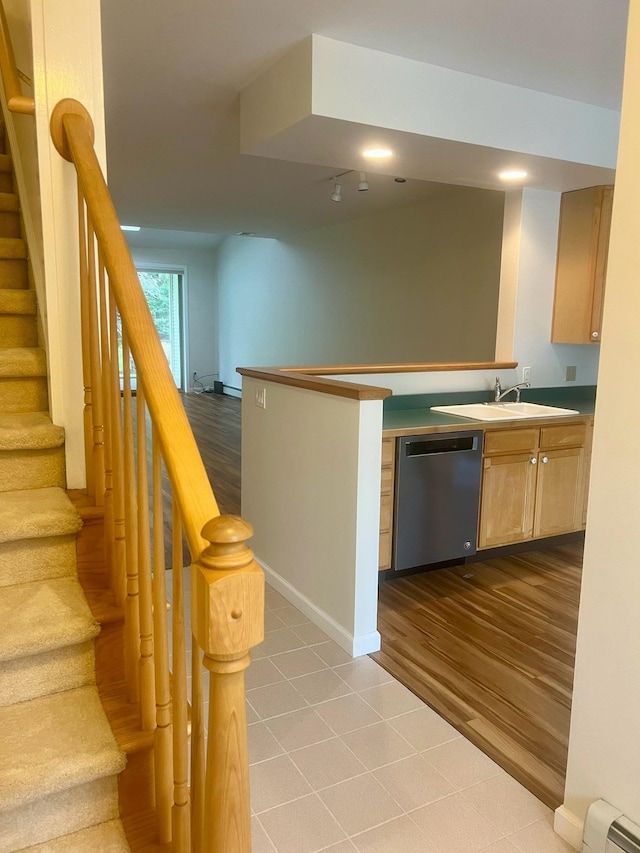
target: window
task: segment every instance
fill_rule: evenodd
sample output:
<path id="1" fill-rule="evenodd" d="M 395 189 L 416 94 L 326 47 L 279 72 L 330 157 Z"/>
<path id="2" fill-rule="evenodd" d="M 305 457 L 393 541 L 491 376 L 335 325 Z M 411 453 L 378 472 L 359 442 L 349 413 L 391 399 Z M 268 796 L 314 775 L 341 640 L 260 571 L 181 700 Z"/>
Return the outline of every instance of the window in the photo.
<path id="1" fill-rule="evenodd" d="M 154 268 L 138 268 L 137 272 L 173 376 L 178 388 L 185 390 L 185 374 L 183 328 L 184 319 L 183 302 L 183 290 L 184 270 L 177 270 Z"/>

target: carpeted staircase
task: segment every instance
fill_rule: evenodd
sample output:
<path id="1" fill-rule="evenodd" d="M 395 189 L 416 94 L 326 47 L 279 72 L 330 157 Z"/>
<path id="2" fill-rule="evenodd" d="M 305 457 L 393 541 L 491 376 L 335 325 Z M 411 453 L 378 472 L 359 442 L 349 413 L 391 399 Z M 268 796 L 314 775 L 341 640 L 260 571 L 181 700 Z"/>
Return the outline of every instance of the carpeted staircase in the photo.
<path id="1" fill-rule="evenodd" d="M 77 578 L 75 537 L 82 523 L 65 492 L 63 430 L 52 424 L 48 416 L 46 363 L 44 351 L 38 347 L 37 309 L 34 290 L 30 289 L 26 248 L 22 239 L 18 199 L 14 193 L 11 159 L 5 152 L 0 157 L 0 853 L 20 851 L 47 853 L 125 853 L 129 850 L 118 815 L 118 775 L 126 763 L 108 724 L 95 684 L 94 640 L 99 631 Z M 4 151 L 4 128 L 0 128 L 0 152 Z"/>

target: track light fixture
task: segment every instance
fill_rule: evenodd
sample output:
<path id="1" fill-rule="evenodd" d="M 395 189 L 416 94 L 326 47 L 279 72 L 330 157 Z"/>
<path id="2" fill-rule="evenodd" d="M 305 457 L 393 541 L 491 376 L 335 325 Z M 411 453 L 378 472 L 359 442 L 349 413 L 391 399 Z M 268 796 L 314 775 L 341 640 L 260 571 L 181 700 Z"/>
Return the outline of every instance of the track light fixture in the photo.
<path id="1" fill-rule="evenodd" d="M 342 202 L 342 185 L 340 181 L 344 176 L 356 173 L 356 170 L 346 170 L 333 175 L 329 178 L 323 179 L 332 182 L 333 186 L 333 191 L 329 198 L 334 202 Z M 367 176 L 367 172 L 359 170 L 357 171 L 358 177 L 357 190 L 360 192 L 368 191 L 370 188 Z M 392 178 L 397 183 L 406 183 L 406 178 L 399 176 Z M 377 180 L 379 181 L 380 176 L 377 176 Z"/>

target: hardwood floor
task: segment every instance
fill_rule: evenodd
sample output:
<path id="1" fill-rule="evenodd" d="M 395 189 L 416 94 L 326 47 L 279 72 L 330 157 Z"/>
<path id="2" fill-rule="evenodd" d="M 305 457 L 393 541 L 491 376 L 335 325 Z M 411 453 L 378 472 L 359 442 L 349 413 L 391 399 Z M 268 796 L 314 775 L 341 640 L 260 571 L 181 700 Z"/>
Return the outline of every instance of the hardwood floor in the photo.
<path id="1" fill-rule="evenodd" d="M 378 628 L 382 636 L 382 649 L 374 658 L 550 807 L 555 808 L 563 801 L 582 559 L 582 544 L 571 544 L 389 580 L 380 585 Z"/>
<path id="2" fill-rule="evenodd" d="M 562 803 L 565 774 L 582 557 L 581 544 L 544 549 L 386 581 L 380 585 L 379 625 L 383 649 L 373 657 L 552 808 Z M 211 394 L 183 395 L 183 401 L 222 513 L 240 513 L 240 449 L 241 401 L 232 397 Z"/>
<path id="3" fill-rule="evenodd" d="M 182 401 L 212 485 L 221 514 L 240 514 L 241 478 L 240 462 L 241 446 L 241 400 L 230 396 L 204 393 L 202 394 L 181 394 Z"/>
<path id="4" fill-rule="evenodd" d="M 205 393 L 201 394 L 181 394 L 181 398 L 196 441 L 221 514 L 240 515 L 241 473 L 240 461 L 241 449 L 241 400 L 230 396 Z M 170 484 L 165 472 L 163 476 L 163 501 L 165 562 L 166 568 L 172 568 L 172 501 Z M 183 566 L 190 563 L 189 551 L 183 539 Z M 150 446 L 151 426 L 147 418 L 148 461 L 151 466 Z M 134 429 L 138 428 L 134 417 Z"/>

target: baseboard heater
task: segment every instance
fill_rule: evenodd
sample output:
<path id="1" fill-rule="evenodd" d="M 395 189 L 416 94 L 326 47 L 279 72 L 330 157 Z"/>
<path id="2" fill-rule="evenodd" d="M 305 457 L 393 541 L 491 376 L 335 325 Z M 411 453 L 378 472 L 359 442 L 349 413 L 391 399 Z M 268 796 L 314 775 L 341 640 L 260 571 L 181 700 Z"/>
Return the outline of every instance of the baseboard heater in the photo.
<path id="1" fill-rule="evenodd" d="M 603 800 L 596 800 L 588 809 L 584 830 L 582 853 L 640 853 L 640 827 L 627 818 L 623 813 Z"/>

